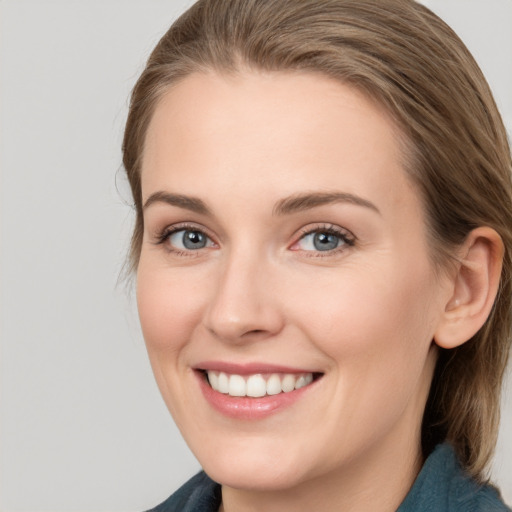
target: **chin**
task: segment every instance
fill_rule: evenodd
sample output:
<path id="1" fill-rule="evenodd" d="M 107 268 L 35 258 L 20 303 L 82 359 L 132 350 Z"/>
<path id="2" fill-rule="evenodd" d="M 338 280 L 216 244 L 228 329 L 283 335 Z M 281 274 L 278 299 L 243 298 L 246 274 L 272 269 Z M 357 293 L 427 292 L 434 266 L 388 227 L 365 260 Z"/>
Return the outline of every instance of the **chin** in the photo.
<path id="1" fill-rule="evenodd" d="M 302 475 L 295 474 L 291 474 L 287 471 L 280 468 L 266 466 L 262 468 L 246 467 L 236 470 L 216 467 L 209 471 L 205 467 L 205 472 L 215 481 L 222 485 L 237 489 L 256 491 L 281 491 L 290 489 L 300 484 L 303 480 Z"/>
<path id="2" fill-rule="evenodd" d="M 236 454 L 230 453 L 218 454 L 214 460 L 200 461 L 205 472 L 215 481 L 221 484 L 232 488 L 259 491 L 273 491 L 289 489 L 299 484 L 305 479 L 306 475 L 300 470 L 304 466 L 296 460 L 288 460 L 277 454 L 259 452 L 251 450 L 251 453 Z"/>

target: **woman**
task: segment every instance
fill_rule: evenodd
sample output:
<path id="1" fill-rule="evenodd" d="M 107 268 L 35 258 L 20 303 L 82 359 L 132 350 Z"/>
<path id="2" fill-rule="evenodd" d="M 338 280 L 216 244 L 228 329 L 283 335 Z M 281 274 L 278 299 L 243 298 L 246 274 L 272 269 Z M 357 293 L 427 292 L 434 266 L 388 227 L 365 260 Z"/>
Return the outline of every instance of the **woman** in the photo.
<path id="1" fill-rule="evenodd" d="M 137 212 L 131 252 L 141 323 L 155 377 L 171 414 L 204 470 L 155 510 L 233 511 L 260 510 L 468 511 L 507 510 L 497 491 L 485 483 L 485 470 L 495 445 L 501 384 L 510 345 L 512 216 L 510 152 L 503 124 L 482 73 L 457 36 L 427 8 L 408 0 L 200 0 L 171 27 L 155 48 L 133 92 L 122 150 Z"/>

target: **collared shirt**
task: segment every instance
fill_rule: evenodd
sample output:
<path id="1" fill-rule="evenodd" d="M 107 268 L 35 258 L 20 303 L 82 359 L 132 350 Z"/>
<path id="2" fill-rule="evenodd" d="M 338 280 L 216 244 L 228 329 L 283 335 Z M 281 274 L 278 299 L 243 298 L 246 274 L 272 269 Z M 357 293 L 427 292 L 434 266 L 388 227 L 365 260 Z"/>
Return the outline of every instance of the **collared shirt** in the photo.
<path id="1" fill-rule="evenodd" d="M 512 512 L 502 501 L 497 490 L 489 485 L 479 485 L 463 471 L 450 444 L 443 444 L 438 446 L 427 459 L 411 489 L 396 512 Z M 204 472 L 200 472 L 192 478 L 163 503 L 148 512 L 218 512 L 221 502 L 221 486 L 209 478 Z"/>

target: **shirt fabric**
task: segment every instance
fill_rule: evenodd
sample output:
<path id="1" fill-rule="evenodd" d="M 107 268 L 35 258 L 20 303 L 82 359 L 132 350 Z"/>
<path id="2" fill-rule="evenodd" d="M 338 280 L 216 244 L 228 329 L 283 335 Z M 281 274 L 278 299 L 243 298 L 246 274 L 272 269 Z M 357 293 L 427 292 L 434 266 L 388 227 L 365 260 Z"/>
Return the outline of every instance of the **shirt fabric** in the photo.
<path id="1" fill-rule="evenodd" d="M 448 444 L 443 444 L 438 446 L 427 459 L 411 489 L 396 512 L 512 512 L 502 501 L 497 490 L 489 485 L 480 485 L 464 472 L 459 463 L 452 447 Z M 164 502 L 148 512 L 217 512 L 221 503 L 221 486 L 209 478 L 204 472 L 200 472 L 186 483 Z"/>

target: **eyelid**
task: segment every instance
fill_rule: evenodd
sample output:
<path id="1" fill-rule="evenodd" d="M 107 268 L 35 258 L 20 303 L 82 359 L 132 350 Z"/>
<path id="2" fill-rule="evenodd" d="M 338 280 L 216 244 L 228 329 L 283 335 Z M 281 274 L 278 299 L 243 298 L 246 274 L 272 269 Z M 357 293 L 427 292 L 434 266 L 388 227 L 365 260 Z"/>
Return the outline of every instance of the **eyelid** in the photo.
<path id="1" fill-rule="evenodd" d="M 165 245 L 173 234 L 182 231 L 194 231 L 199 232 L 206 236 L 215 246 L 219 246 L 214 237 L 206 227 L 190 222 L 181 222 L 175 224 L 169 225 L 158 231 L 153 235 L 155 240 L 153 243 L 156 245 Z M 200 249 L 192 250 L 184 250 L 176 248 L 167 243 L 167 250 L 172 253 L 191 255 L 196 255 L 203 249 L 211 249 L 211 245 Z"/>
<path id="2" fill-rule="evenodd" d="M 295 241 L 288 248 L 297 252 L 308 253 L 307 256 L 324 257 L 332 256 L 335 254 L 346 251 L 350 247 L 354 246 L 357 240 L 356 236 L 349 230 L 333 224 L 322 223 L 324 224 L 310 225 L 302 228 L 294 238 Z M 316 250 L 306 250 L 298 248 L 294 249 L 292 248 L 307 236 L 316 233 L 325 233 L 332 234 L 339 237 L 344 242 L 341 247 L 339 247 L 329 250 L 324 251 Z"/>
<path id="3" fill-rule="evenodd" d="M 289 250 L 305 253 L 310 253 L 306 256 L 325 257 L 332 256 L 338 253 L 343 252 L 355 245 L 357 238 L 350 230 L 331 223 L 320 223 L 316 224 L 310 224 L 300 229 L 293 238 L 294 242 L 288 246 Z M 154 245 L 165 245 L 168 241 L 170 236 L 180 231 L 184 231 L 188 230 L 202 233 L 212 242 L 214 247 L 218 248 L 220 246 L 208 228 L 194 222 L 181 222 L 174 224 L 165 226 L 163 229 L 159 230 L 153 235 L 155 240 Z M 336 248 L 323 251 L 317 250 L 306 250 L 298 248 L 292 248 L 307 236 L 315 233 L 328 233 L 339 237 L 343 243 L 341 247 Z M 211 249 L 213 246 L 208 246 L 194 250 L 190 249 L 183 250 L 167 244 L 166 249 L 171 253 L 189 256 L 197 256 L 205 249 Z"/>

